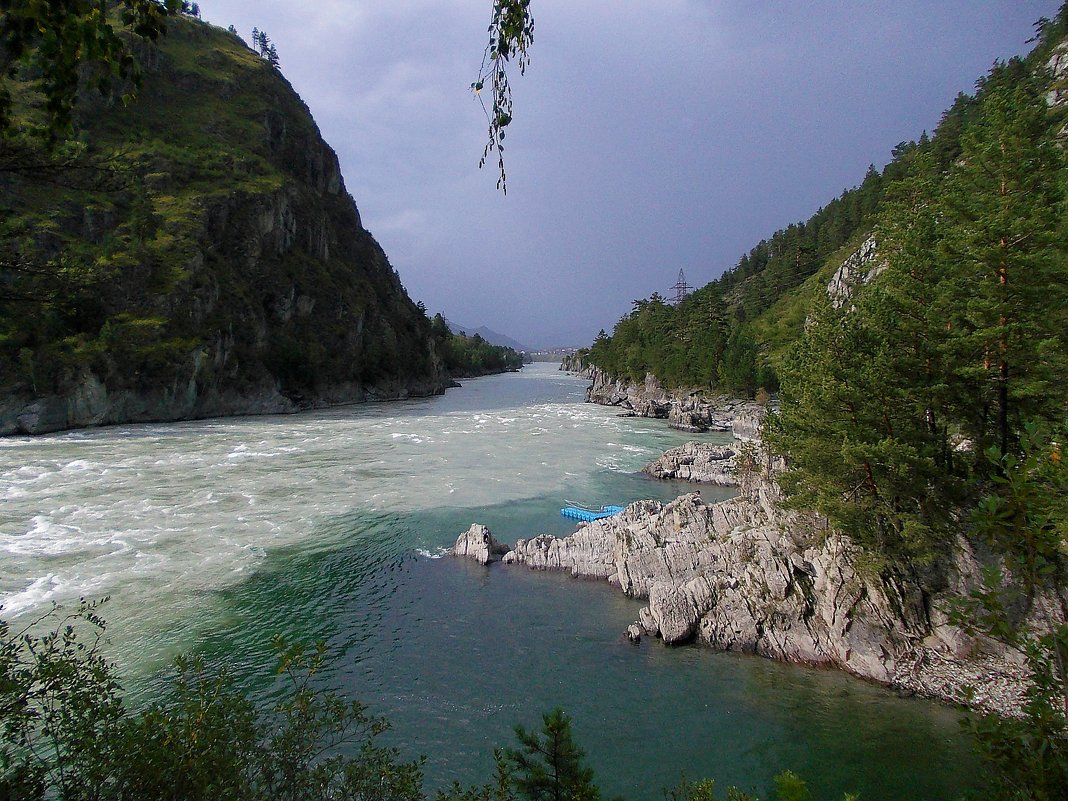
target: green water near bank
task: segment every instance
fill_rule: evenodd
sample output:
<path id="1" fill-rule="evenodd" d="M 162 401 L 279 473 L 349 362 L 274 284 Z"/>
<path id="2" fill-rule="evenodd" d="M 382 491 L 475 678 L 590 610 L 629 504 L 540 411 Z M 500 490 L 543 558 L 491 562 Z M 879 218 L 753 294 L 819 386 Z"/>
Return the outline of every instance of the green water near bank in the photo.
<path id="1" fill-rule="evenodd" d="M 192 650 L 231 667 L 251 691 L 263 695 L 271 685 L 271 636 L 327 641 L 334 658 L 320 680 L 392 720 L 391 740 L 409 757 L 426 754 L 428 785 L 488 779 L 493 745 L 510 743 L 514 723 L 535 724 L 541 712 L 558 705 L 568 710 L 604 789 L 633 798 L 656 798 L 683 773 L 764 791 L 775 773 L 788 768 L 808 778 L 818 799 L 856 790 L 863 799 L 956 798 L 975 768 L 953 709 L 893 694 L 846 676 L 693 647 L 667 649 L 654 640 L 634 647 L 620 636 L 641 606 L 605 584 L 499 565 L 489 568 L 436 556 L 474 521 L 486 523 L 501 540 L 573 529 L 557 512 L 564 498 L 601 503 L 670 496 L 690 488 L 660 484 L 634 474 L 645 461 L 688 438 L 657 421 L 618 418 L 613 410 L 581 404 L 583 383 L 540 366 L 523 374 L 481 379 L 442 398 L 294 416 L 124 428 L 4 442 L 0 448 L 0 557 L 0 595 L 27 614 L 52 600 L 110 592 L 115 650 L 135 696 L 144 700 L 158 690 L 157 671 L 174 652 Z"/>
<path id="2" fill-rule="evenodd" d="M 498 564 L 488 568 L 454 559 L 429 559 L 396 549 L 392 543 L 427 527 L 446 524 L 445 516 L 394 516 L 349 520 L 353 541 L 324 552 L 283 554 L 267 569 L 229 595 L 234 619 L 205 646 L 208 652 L 245 655 L 245 669 L 256 675 L 271 658 L 265 639 L 281 627 L 291 639 L 325 638 L 337 656 L 323 682 L 361 699 L 393 721 L 392 741 L 408 756 L 428 755 L 426 773 L 433 786 L 451 781 L 480 782 L 491 776 L 493 745 L 511 743 L 514 723 L 536 724 L 541 712 L 560 705 L 575 717 L 575 729 L 605 789 L 633 798 L 660 797 L 659 789 L 675 784 L 682 772 L 764 792 L 777 772 L 788 768 L 808 778 L 817 798 L 832 798 L 852 790 L 865 799 L 952 798 L 964 787 L 973 764 L 953 709 L 898 696 L 839 673 L 783 665 L 754 657 L 714 653 L 703 647 L 666 648 L 653 639 L 634 647 L 621 636 L 641 606 L 604 584 Z M 477 510 L 483 520 L 504 514 L 502 508 Z"/>

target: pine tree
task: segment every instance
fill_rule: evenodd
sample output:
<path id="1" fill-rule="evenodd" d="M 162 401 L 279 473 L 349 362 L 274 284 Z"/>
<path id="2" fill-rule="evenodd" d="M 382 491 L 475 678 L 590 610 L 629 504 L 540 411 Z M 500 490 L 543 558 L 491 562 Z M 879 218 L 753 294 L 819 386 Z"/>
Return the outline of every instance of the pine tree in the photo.
<path id="1" fill-rule="evenodd" d="M 880 212 L 875 232 L 881 269 L 877 279 L 859 295 L 856 310 L 893 345 L 897 370 L 892 376 L 902 410 L 919 428 L 918 433 L 940 446 L 938 458 L 941 469 L 953 473 L 953 457 L 949 444 L 951 419 L 957 417 L 953 409 L 959 403 L 960 387 L 953 382 L 951 363 L 947 351 L 958 322 L 957 299 L 945 291 L 946 264 L 935 257 L 940 243 L 944 212 L 939 192 L 943 180 L 934 157 L 919 150 L 908 157 L 908 174 L 890 189 Z"/>
<path id="2" fill-rule="evenodd" d="M 982 448 L 993 445 L 1004 453 L 1010 451 L 1023 422 L 1031 418 L 1056 419 L 1064 414 L 1064 388 L 1068 373 L 1068 279 L 1068 259 L 1065 248 L 1065 157 L 1054 140 L 1042 85 L 1018 60 L 996 67 L 984 82 L 974 119 L 963 131 L 960 161 L 952 173 L 947 197 L 942 258 L 953 272 L 948 286 L 963 313 L 954 340 L 958 376 L 969 386 L 973 401 L 966 429 Z"/>
<path id="3" fill-rule="evenodd" d="M 816 301 L 804 336 L 791 351 L 781 377 L 780 413 L 770 417 L 764 435 L 773 449 L 788 456 L 789 469 L 780 481 L 794 506 L 816 510 L 827 517 L 833 526 L 865 548 L 869 563 L 876 569 L 899 563 L 929 560 L 941 551 L 945 530 L 932 487 L 942 479 L 935 444 L 924 435 L 922 418 L 915 413 L 897 364 L 897 343 L 858 309 L 835 309 L 826 295 Z"/>
<path id="4" fill-rule="evenodd" d="M 521 726 L 516 726 L 515 732 L 520 744 L 520 749 L 505 749 L 505 756 L 512 768 L 512 781 L 521 798 L 531 801 L 596 801 L 601 797 L 593 778 L 593 771 L 584 764 L 585 753 L 574 741 L 571 730 L 571 718 L 558 708 L 543 715 L 542 732 L 528 731 Z"/>

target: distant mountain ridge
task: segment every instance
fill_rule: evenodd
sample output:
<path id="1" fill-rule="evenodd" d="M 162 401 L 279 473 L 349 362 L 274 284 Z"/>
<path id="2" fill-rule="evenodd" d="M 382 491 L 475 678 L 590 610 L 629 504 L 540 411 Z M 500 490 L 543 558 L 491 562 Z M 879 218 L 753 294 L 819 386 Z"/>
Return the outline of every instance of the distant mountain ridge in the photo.
<path id="1" fill-rule="evenodd" d="M 507 336 L 492 330 L 485 326 L 473 327 L 460 325 L 446 318 L 446 323 L 452 333 L 457 334 L 462 332 L 470 336 L 478 335 L 491 344 L 511 348 L 518 352 L 526 352 L 532 349 Z"/>

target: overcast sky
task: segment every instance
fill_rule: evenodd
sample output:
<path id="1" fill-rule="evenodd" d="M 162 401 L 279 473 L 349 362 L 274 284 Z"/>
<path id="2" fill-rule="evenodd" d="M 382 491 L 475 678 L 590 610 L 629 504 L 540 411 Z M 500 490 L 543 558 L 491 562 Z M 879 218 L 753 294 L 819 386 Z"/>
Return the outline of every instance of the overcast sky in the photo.
<path id="1" fill-rule="evenodd" d="M 609 332 L 634 299 L 669 293 L 681 268 L 697 287 L 719 276 L 762 238 L 810 215 L 844 189 L 860 182 L 869 164 L 884 166 L 894 145 L 935 127 L 942 112 L 997 60 L 1027 51 L 1036 18 L 1055 15 L 1060 0 L 532 0 L 537 29 L 527 76 L 513 78 L 515 117 L 506 141 L 507 198 L 495 190 L 496 170 L 476 168 L 486 136 L 486 119 L 470 92 L 486 42 L 491 0 L 317 0 L 313 2 L 202 0 L 204 18 L 224 27 L 232 23 L 247 41 L 256 25 L 277 44 L 283 72 L 308 104 L 327 142 L 334 146 L 365 225 L 383 246 L 412 298 L 466 326 L 486 325 L 531 347 L 588 344 L 602 327 Z"/>

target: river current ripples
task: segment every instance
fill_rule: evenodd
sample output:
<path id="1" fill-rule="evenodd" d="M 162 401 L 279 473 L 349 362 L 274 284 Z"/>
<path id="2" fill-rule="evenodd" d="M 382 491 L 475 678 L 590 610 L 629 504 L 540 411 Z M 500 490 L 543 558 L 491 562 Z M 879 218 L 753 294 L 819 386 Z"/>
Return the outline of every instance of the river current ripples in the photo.
<path id="1" fill-rule="evenodd" d="M 122 623 L 120 640 L 136 643 L 136 652 L 144 656 L 144 639 L 166 630 L 164 653 L 189 641 L 171 636 L 193 616 L 210 623 L 210 594 L 242 581 L 262 563 L 269 551 L 284 547 L 322 549 L 349 532 L 340 522 L 351 512 L 412 512 L 495 505 L 549 492 L 583 497 L 601 471 L 632 471 L 657 452 L 662 442 L 684 438 L 663 432 L 661 424 L 618 419 L 613 411 L 580 403 L 583 382 L 537 365 L 523 373 L 478 380 L 443 397 L 337 409 L 298 415 L 236 418 L 172 424 L 115 427 L 38 437 L 0 439 L 0 599 L 6 616 L 17 618 L 46 609 L 49 604 L 112 595 L 107 615 Z M 435 553 L 451 543 L 457 532 L 424 531 L 391 544 L 397 549 Z M 654 441 L 638 443 L 644 432 Z"/>
<path id="2" fill-rule="evenodd" d="M 559 704 L 568 709 L 608 790 L 635 798 L 656 797 L 684 771 L 762 790 L 777 771 L 789 768 L 809 776 L 817 795 L 859 789 L 865 801 L 903 797 L 942 797 L 956 792 L 971 765 L 952 710 L 900 698 L 847 677 L 691 648 L 666 649 L 654 641 L 633 648 L 618 635 L 641 606 L 606 585 L 497 565 L 494 569 L 437 558 L 472 521 L 486 523 L 502 541 L 572 529 L 557 513 L 565 498 L 599 504 L 672 497 L 690 488 L 647 480 L 637 472 L 647 461 L 690 438 L 658 421 L 619 417 L 617 410 L 582 403 L 586 383 L 542 363 L 513 374 L 473 380 L 441 397 L 300 414 L 116 427 L 0 441 L 0 602 L 4 619 L 28 621 L 58 605 L 105 596 L 110 648 L 135 699 L 160 693 L 161 672 L 177 652 L 193 652 L 230 667 L 253 693 L 271 693 L 270 636 L 326 641 L 334 658 L 322 681 L 392 719 L 394 740 L 408 757 L 426 753 L 430 786 L 489 778 L 494 745 L 509 742 L 512 726 Z"/>

